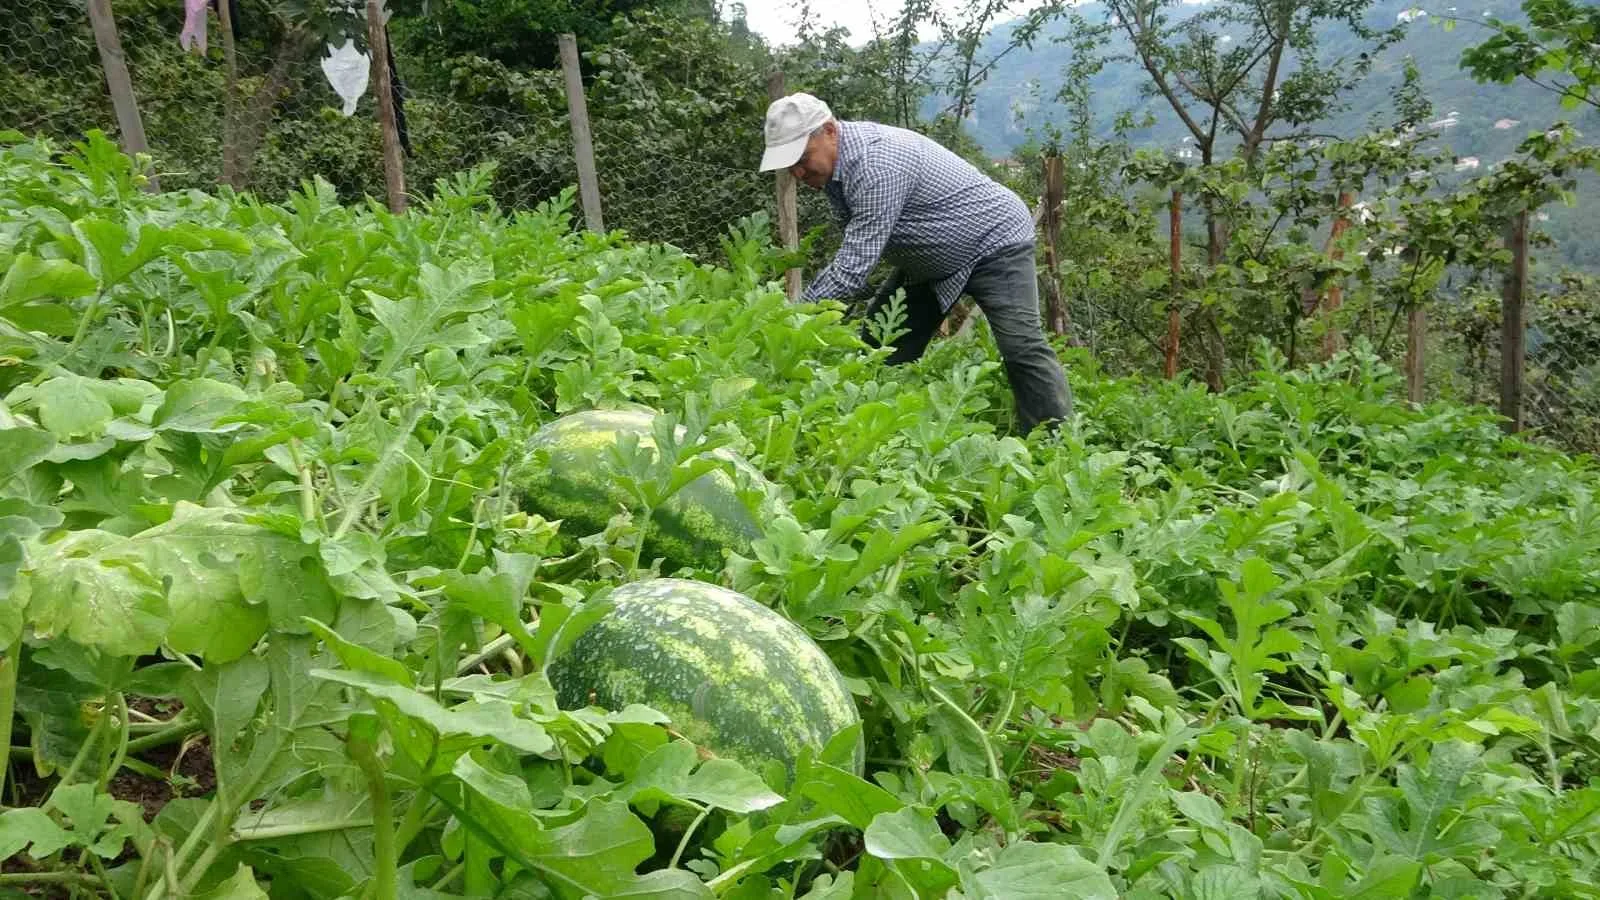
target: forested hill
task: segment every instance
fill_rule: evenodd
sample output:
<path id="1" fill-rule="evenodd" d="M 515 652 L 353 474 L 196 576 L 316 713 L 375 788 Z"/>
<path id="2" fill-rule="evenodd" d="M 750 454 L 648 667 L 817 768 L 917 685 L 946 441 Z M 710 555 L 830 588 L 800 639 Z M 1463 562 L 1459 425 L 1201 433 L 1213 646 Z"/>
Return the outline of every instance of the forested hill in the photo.
<path id="1" fill-rule="evenodd" d="M 1508 21 L 1523 20 L 1517 0 L 1450 0 L 1421 7 L 1424 11 L 1463 19 L 1451 30 L 1427 15 L 1409 22 L 1406 37 L 1380 54 L 1369 77 L 1345 98 L 1343 110 L 1315 130 L 1347 137 L 1394 122 L 1393 89 L 1402 82 L 1406 56 L 1413 58 L 1434 111 L 1433 120 L 1440 145 L 1461 158 L 1462 179 L 1481 172 L 1513 151 L 1529 132 L 1563 118 L 1585 132 L 1600 132 L 1600 114 L 1591 109 L 1563 110 L 1556 96 L 1523 79 L 1509 86 L 1477 84 L 1460 71 L 1461 52 L 1490 35 L 1477 21 L 1489 15 Z M 1053 22 L 1031 48 L 1020 48 L 1002 58 L 979 91 L 968 129 L 985 150 L 997 157 L 1010 154 L 1046 124 L 1066 122 L 1066 108 L 1057 98 L 1072 53 L 1065 39 L 1072 25 L 1064 20 Z M 1091 82 L 1097 129 L 1108 136 L 1118 113 L 1150 111 L 1157 123 L 1129 135 L 1136 144 L 1179 148 L 1187 132 L 1162 98 L 1143 95 L 1148 78 L 1133 61 L 1111 61 Z M 1568 262 L 1600 270 L 1600 216 L 1591 209 L 1552 209 L 1544 227 L 1557 239 Z M 1318 38 L 1321 55 L 1353 55 L 1362 49 L 1356 36 L 1343 27 L 1326 29 Z M 1408 0 L 1377 0 L 1369 15 L 1374 26 L 1391 26 L 1416 5 Z M 988 58 L 1011 42 L 1011 26 L 1001 26 L 992 32 L 978 58 Z M 1129 53 L 1130 43 L 1121 33 L 1103 50 L 1111 58 Z M 1104 21 L 1105 7 L 1092 2 L 1077 9 L 1090 22 Z M 945 105 L 940 98 L 930 98 L 926 112 L 933 112 Z"/>

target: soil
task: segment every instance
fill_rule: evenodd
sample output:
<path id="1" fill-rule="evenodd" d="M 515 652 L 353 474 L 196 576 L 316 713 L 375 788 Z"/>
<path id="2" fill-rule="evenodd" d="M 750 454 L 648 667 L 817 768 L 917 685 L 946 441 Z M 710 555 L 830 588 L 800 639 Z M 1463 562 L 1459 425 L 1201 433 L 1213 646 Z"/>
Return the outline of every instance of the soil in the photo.
<path id="1" fill-rule="evenodd" d="M 147 822 L 152 821 L 165 805 L 176 797 L 195 797 L 207 795 L 215 789 L 216 780 L 209 737 L 199 733 L 186 741 L 150 749 L 134 756 L 164 772 L 175 773 L 176 777 L 170 780 L 159 780 L 124 768 L 111 781 L 110 792 L 115 798 L 141 804 Z"/>
<path id="2" fill-rule="evenodd" d="M 40 779 L 30 759 L 13 760 L 6 784 L 7 801 L 10 805 L 22 807 L 39 805 L 48 794 L 57 780 L 55 776 Z"/>
<path id="3" fill-rule="evenodd" d="M 1067 752 L 1043 746 L 1036 745 L 1030 749 L 1030 755 L 1036 766 L 1044 772 L 1051 772 L 1064 769 L 1070 771 L 1078 771 L 1082 760 L 1077 756 Z"/>
<path id="4" fill-rule="evenodd" d="M 216 779 L 209 737 L 200 732 L 185 741 L 178 741 L 131 756 L 169 774 L 170 778 L 158 779 L 124 768 L 112 778 L 108 790 L 114 798 L 139 804 L 146 822 L 151 822 L 172 798 L 205 796 L 215 790 Z M 40 805 L 59 781 L 58 772 L 41 779 L 30 760 L 16 760 L 11 767 L 4 799 L 8 804 L 21 807 Z M 175 701 L 129 697 L 129 707 L 152 717 L 167 719 L 182 710 L 182 704 Z M 20 885 L 22 895 L 52 900 L 73 896 L 67 885 Z M 21 873 L 38 871 L 37 865 L 24 853 L 0 861 L 0 873 Z M 129 846 L 123 856 L 105 863 L 110 868 L 131 858 L 133 851 Z M 75 851 L 66 850 L 62 860 L 69 863 Z"/>
<path id="5" fill-rule="evenodd" d="M 140 804 L 147 822 L 152 821 L 165 805 L 176 797 L 204 796 L 215 790 L 216 780 L 209 737 L 200 732 L 183 742 L 175 742 L 130 756 L 162 771 L 176 774 L 174 779 L 157 779 L 125 768 L 113 777 L 108 791 L 114 798 Z M 20 761 L 12 766 L 6 799 L 14 806 L 38 806 L 55 786 L 60 777 L 56 773 L 40 779 L 32 763 Z M 150 715 L 168 718 L 183 708 L 180 703 L 131 697 L 128 706 Z"/>

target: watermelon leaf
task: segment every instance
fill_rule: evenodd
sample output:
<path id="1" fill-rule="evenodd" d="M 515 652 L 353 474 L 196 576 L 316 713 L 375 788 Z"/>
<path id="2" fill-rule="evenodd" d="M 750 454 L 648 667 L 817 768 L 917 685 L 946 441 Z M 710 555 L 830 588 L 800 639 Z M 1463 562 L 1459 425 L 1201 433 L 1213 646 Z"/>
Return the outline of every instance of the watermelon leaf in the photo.
<path id="1" fill-rule="evenodd" d="M 746 814 L 769 808 L 782 802 L 783 798 L 766 787 L 759 777 L 735 761 L 721 758 L 707 760 L 699 764 L 696 748 L 686 741 L 674 741 L 658 748 L 641 761 L 634 776 L 622 793 L 630 802 L 685 801 L 717 807 L 741 814 Z"/>
<path id="2" fill-rule="evenodd" d="M 941 893 L 958 882 L 957 872 L 943 859 L 950 850 L 949 840 L 941 833 L 932 813 L 925 809 L 908 806 L 895 812 L 881 813 L 873 818 L 863 834 L 866 852 L 895 869 L 901 876 L 922 890 Z"/>
<path id="3" fill-rule="evenodd" d="M 467 754 L 456 761 L 454 772 L 467 792 L 459 795 L 447 790 L 436 790 L 436 794 L 477 838 L 526 869 L 539 872 L 561 898 L 573 898 L 613 896 L 637 885 L 634 869 L 653 853 L 653 840 L 647 827 L 621 802 L 599 799 L 590 801 L 576 820 L 554 828 L 547 828 L 516 800 L 527 792 L 504 793 L 505 783 Z"/>
<path id="4" fill-rule="evenodd" d="M 1080 855 L 1076 849 L 1066 845 L 1026 841 L 1009 845 L 1001 851 L 993 866 L 970 875 L 964 881 L 968 896 L 978 900 L 1018 900 L 1055 898 L 1066 896 L 1088 900 L 1114 900 L 1119 896 L 1107 873 Z"/>
<path id="5" fill-rule="evenodd" d="M 441 737 L 457 736 L 469 739 L 473 743 L 486 745 L 498 742 L 530 754 L 541 755 L 550 753 L 555 747 L 554 741 L 542 726 L 518 715 L 514 704 L 489 699 L 469 701 L 447 709 L 431 697 L 408 686 L 368 672 L 324 669 L 313 669 L 310 673 L 312 677 L 352 687 L 369 696 L 373 701 L 390 704 L 399 713 L 425 725 Z"/>
<path id="6" fill-rule="evenodd" d="M 50 432 L 28 427 L 0 428 L 0 486 L 44 459 L 56 444 L 55 436 Z"/>
<path id="7" fill-rule="evenodd" d="M 46 297 L 66 300 L 84 296 L 94 291 L 97 285 L 95 278 L 77 264 L 67 260 L 55 259 L 41 259 L 28 253 L 21 253 L 12 260 L 0 282 L 0 309 Z"/>
<path id="8" fill-rule="evenodd" d="M 715 896 L 708 886 L 693 874 L 683 870 L 671 869 L 652 872 L 642 876 L 636 876 L 632 881 L 611 890 L 606 896 L 623 900 L 707 900 Z"/>
<path id="9" fill-rule="evenodd" d="M 839 816 L 851 825 L 864 830 L 879 816 L 902 810 L 905 805 L 884 789 L 835 766 L 813 763 L 796 782 L 795 791 L 816 802 L 821 809 Z"/>

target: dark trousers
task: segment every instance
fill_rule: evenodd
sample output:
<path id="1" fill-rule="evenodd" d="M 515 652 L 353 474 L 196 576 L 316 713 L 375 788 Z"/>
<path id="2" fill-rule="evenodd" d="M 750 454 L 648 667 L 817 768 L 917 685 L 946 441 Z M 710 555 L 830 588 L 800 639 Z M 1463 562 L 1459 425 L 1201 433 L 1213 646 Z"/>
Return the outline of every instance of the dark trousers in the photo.
<path id="1" fill-rule="evenodd" d="M 1000 250 L 978 262 L 965 287 L 983 313 L 991 329 L 1014 396 L 1021 433 L 1026 434 L 1042 423 L 1056 423 L 1072 414 L 1072 395 L 1061 363 L 1045 339 L 1040 311 L 1034 245 L 1024 244 Z M 898 288 L 904 287 L 905 333 L 895 340 L 889 364 L 902 364 L 920 358 L 945 316 L 930 283 L 904 285 L 897 270 L 879 289 L 865 314 L 869 319 L 878 315 Z M 878 346 L 872 336 L 864 330 L 862 335 L 871 346 Z"/>

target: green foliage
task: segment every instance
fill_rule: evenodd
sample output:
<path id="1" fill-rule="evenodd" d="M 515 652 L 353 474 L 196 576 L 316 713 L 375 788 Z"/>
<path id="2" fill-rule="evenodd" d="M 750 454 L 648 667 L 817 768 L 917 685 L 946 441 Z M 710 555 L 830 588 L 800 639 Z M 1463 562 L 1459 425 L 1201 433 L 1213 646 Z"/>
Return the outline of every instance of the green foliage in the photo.
<path id="1" fill-rule="evenodd" d="M 438 60 L 468 56 L 492 60 L 517 68 L 559 69 L 557 38 L 560 33 L 573 33 L 581 48 L 604 43 L 609 39 L 614 19 L 652 8 L 700 5 L 656 0 L 482 0 L 429 0 L 400 0 L 388 4 L 395 14 L 401 53 L 416 52 L 425 59 Z"/>
<path id="2" fill-rule="evenodd" d="M 1183 123 L 1207 165 L 1219 158 L 1218 135 L 1227 135 L 1247 160 L 1254 162 L 1269 129 L 1280 123 L 1297 130 L 1328 117 L 1368 72 L 1374 56 L 1400 37 L 1399 29 L 1376 30 L 1365 23 L 1373 0 L 1317 0 L 1313 2 L 1283 2 L 1279 0 L 1221 0 L 1187 16 L 1170 0 L 1108 0 L 1106 27 L 1125 32 L 1133 55 L 1148 76 L 1147 94 L 1162 98 Z M 1343 59 L 1319 46 L 1318 33 L 1334 26 L 1348 29 L 1360 51 Z"/>
<path id="3" fill-rule="evenodd" d="M 1571 109 L 1583 104 L 1600 108 L 1600 9 L 1568 0 L 1523 0 L 1522 9 L 1527 24 L 1509 23 L 1493 17 L 1485 23 L 1498 34 L 1462 53 L 1461 66 L 1479 82 L 1508 84 L 1522 77 L 1561 96 L 1563 107 Z M 1548 74 L 1558 75 L 1558 80 L 1547 84 Z"/>
<path id="4" fill-rule="evenodd" d="M 6 646 L 0 693 L 33 794 L 0 816 L 0 845 L 35 864 L 6 880 L 67 879 L 104 895 L 364 894 L 783 896 L 1082 896 L 1580 896 L 1600 889 L 1598 641 L 1599 475 L 1591 464 L 1503 434 L 1491 416 L 1470 407 L 1396 404 L 1397 377 L 1361 344 L 1322 364 L 1294 367 L 1262 341 L 1250 376 L 1216 395 L 1187 384 L 1072 373 L 1082 414 L 1059 435 L 1011 436 L 1008 389 L 986 339 L 940 340 L 918 364 L 888 368 L 833 305 L 787 304 L 763 229 L 728 237 L 735 270 L 697 263 L 674 249 L 575 231 L 564 204 L 508 216 L 493 203 L 487 172 L 442 181 L 405 216 L 341 203 L 327 182 L 311 182 L 281 205 L 195 192 L 143 194 L 140 169 L 95 134 L 76 150 L 23 142 L 0 152 L 0 357 L 0 642 Z M 718 445 L 739 453 L 780 489 L 785 504 L 747 554 L 693 573 L 756 598 L 805 628 L 843 671 L 864 721 L 783 777 L 701 757 L 653 709 L 562 709 L 538 664 L 555 631 L 592 596 L 623 579 L 641 525 L 631 509 L 557 556 L 554 524 L 517 511 L 505 475 L 533 432 L 589 396 L 657 405 L 693 427 L 673 459 Z M 186 738 L 209 746 L 215 779 L 144 820 L 125 792 L 139 778 L 170 781 L 151 751 Z M 646 504 L 674 479 L 622 453 Z M 1297 157 L 1288 156 L 1274 190 L 1295 216 Z M 866 777 L 849 773 L 858 738 L 866 744 Z"/>

